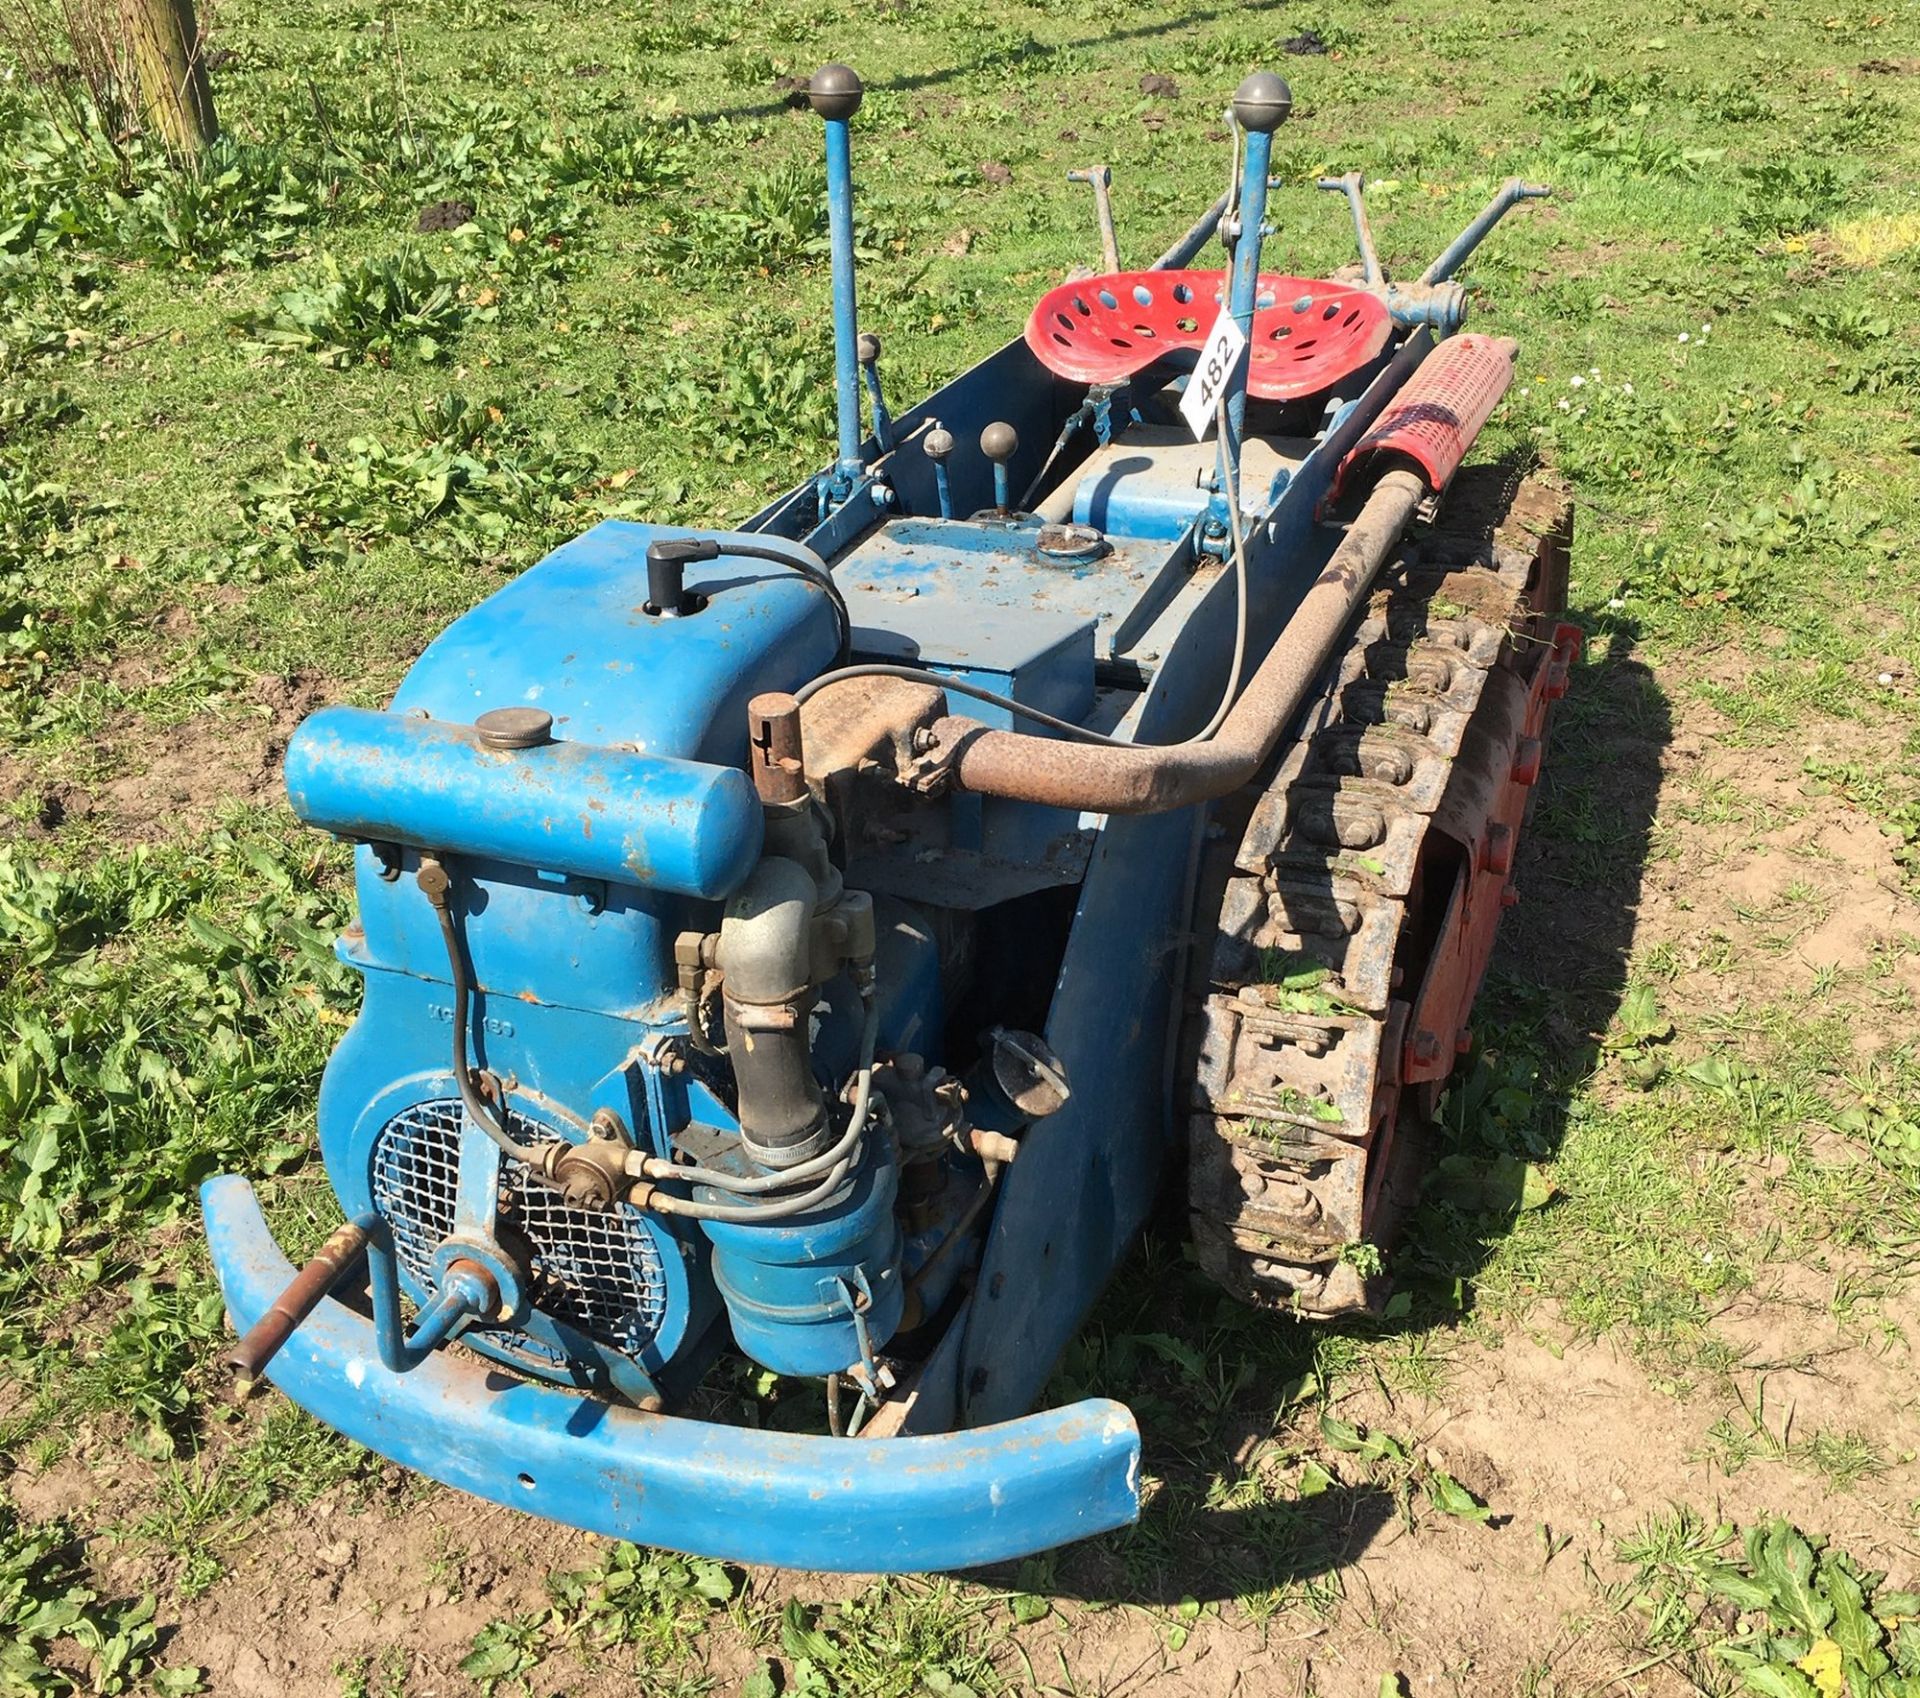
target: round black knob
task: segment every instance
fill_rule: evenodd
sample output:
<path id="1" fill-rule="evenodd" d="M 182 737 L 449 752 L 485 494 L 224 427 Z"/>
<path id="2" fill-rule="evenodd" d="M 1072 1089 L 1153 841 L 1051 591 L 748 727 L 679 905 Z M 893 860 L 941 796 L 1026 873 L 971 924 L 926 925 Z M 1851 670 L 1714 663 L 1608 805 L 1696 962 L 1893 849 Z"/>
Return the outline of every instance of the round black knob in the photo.
<path id="1" fill-rule="evenodd" d="M 1016 430 L 1008 423 L 997 421 L 989 424 L 983 431 L 980 440 L 981 451 L 987 459 L 997 464 L 1009 462 L 1017 451 L 1019 440 Z"/>
<path id="2" fill-rule="evenodd" d="M 818 69 L 809 80 L 808 97 L 814 111 L 825 120 L 846 120 L 851 118 L 860 106 L 864 91 L 862 81 L 856 72 L 846 65 L 831 63 Z"/>
<path id="3" fill-rule="evenodd" d="M 862 366 L 871 365 L 879 359 L 881 352 L 880 338 L 869 332 L 862 332 L 859 336 L 857 344 L 857 359 Z"/>
<path id="4" fill-rule="evenodd" d="M 1291 91 L 1286 81 L 1274 73 L 1261 71 L 1250 74 L 1237 88 L 1232 102 L 1235 119 L 1245 130 L 1270 134 L 1285 122 L 1291 110 Z"/>
<path id="5" fill-rule="evenodd" d="M 540 746 L 552 741 L 553 715 L 545 710 L 528 706 L 516 706 L 489 710 L 477 716 L 474 725 L 482 744 L 489 749 L 499 751 L 517 751 Z"/>
<path id="6" fill-rule="evenodd" d="M 956 445 L 955 440 L 951 432 L 940 426 L 937 426 L 927 433 L 923 443 L 924 452 L 929 459 L 939 462 L 946 460 L 952 453 Z"/>

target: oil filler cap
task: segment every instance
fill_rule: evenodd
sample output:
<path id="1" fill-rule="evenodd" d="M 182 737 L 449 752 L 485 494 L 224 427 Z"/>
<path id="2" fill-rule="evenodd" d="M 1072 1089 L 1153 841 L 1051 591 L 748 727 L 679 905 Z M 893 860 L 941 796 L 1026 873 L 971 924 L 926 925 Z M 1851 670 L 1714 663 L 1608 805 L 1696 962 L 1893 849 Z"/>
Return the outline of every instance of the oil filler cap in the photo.
<path id="1" fill-rule="evenodd" d="M 533 707 L 519 706 L 488 710 L 477 717 L 473 725 L 486 749 L 507 752 L 537 747 L 552 742 L 553 715 L 545 710 Z"/>

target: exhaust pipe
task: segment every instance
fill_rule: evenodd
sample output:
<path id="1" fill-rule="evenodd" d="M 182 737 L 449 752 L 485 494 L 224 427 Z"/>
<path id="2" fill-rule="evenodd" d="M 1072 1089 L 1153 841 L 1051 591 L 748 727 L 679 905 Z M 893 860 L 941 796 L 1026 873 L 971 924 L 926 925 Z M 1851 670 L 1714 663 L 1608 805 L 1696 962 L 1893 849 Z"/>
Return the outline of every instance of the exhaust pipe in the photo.
<path id="1" fill-rule="evenodd" d="M 978 794 L 1096 813 L 1141 814 L 1169 811 L 1224 796 L 1249 781 L 1272 751 L 1428 490 L 1424 479 L 1412 470 L 1396 469 L 1384 475 L 1213 739 L 1168 746 L 1096 745 L 992 729 L 966 717 L 943 717 L 931 727 L 930 763 L 943 766 L 960 789 Z"/>

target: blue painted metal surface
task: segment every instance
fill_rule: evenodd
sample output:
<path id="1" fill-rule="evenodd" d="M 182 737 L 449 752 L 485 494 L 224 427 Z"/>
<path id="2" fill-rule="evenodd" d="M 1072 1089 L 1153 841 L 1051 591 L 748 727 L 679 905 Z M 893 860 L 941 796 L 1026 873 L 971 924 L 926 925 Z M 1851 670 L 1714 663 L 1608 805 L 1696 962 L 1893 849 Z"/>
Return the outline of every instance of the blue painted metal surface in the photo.
<path id="1" fill-rule="evenodd" d="M 689 570 L 686 587 L 706 604 L 690 618 L 667 620 L 646 614 L 645 549 L 653 539 L 708 537 L 724 548 L 729 533 L 607 520 L 556 550 L 449 626 L 418 659 L 394 698 L 392 710 L 466 725 L 487 709 L 508 706 L 542 707 L 554 715 L 556 737 L 573 742 L 626 746 L 639 752 L 739 766 L 746 755 L 746 703 L 754 693 L 793 688 L 831 663 L 836 644 L 833 616 L 819 589 L 767 562 L 727 556 Z M 755 544 L 777 544 L 777 539 L 754 535 Z"/>
<path id="2" fill-rule="evenodd" d="M 1245 130 L 1238 232 L 1235 240 L 1228 305 L 1244 337 L 1251 339 L 1259 286 L 1260 258 L 1266 232 L 1264 224 L 1271 162 L 1272 134 L 1264 130 Z M 1248 363 L 1244 356 L 1227 393 L 1227 433 L 1221 447 L 1233 482 L 1237 486 L 1245 428 Z M 1226 522 L 1224 483 L 1210 516 L 1224 535 Z"/>
<path id="3" fill-rule="evenodd" d="M 892 1337 L 902 1311 L 901 1236 L 894 1212 L 898 1170 L 871 1139 L 864 1162 L 840 1201 L 789 1221 L 748 1224 L 711 1221 L 700 1224 L 714 1247 L 713 1276 L 727 1304 L 735 1342 L 761 1365 L 783 1374 L 819 1376 L 848 1370 Z"/>
<path id="4" fill-rule="evenodd" d="M 917 640 L 925 616 L 914 604 L 919 597 L 932 597 L 1092 624 L 1095 651 L 1103 657 L 1115 652 L 1114 636 L 1143 598 L 1156 592 L 1170 552 L 1162 538 L 1141 542 L 1124 535 L 1111 536 L 1109 553 L 1083 564 L 1044 560 L 1037 551 L 1038 526 L 964 520 L 947 523 L 907 518 L 890 520 L 836 562 L 836 577 L 848 592 L 872 592 L 862 603 L 862 617 L 876 634 L 887 621 L 887 600 L 900 609 L 896 623 L 904 640 Z M 967 643 L 964 631 L 951 631 L 947 645 Z M 876 636 L 866 641 L 877 653 L 886 644 Z"/>
<path id="5" fill-rule="evenodd" d="M 849 120 L 831 117 L 825 121 L 827 185 L 839 459 L 832 485 L 835 502 L 846 499 L 862 468 L 859 398 L 858 337 Z"/>
<path id="6" fill-rule="evenodd" d="M 685 1551 L 724 1551 L 737 1560 L 845 1572 L 937 1570 L 1001 1561 L 1129 1523 L 1138 1512 L 1139 1438 L 1129 1412 L 1116 1402 L 1091 1400 L 995 1426 L 946 1435 L 865 1441 L 795 1436 L 640 1413 L 557 1387 L 505 1382 L 485 1369 L 440 1352 L 406 1375 L 383 1368 L 370 1322 L 327 1298 L 268 1369 L 285 1393 L 335 1429 L 414 1470 L 478 1496 L 602 1534 Z M 241 1330 L 254 1323 L 292 1276 L 244 1179 L 224 1175 L 201 1189 L 208 1236 L 230 1316 Z"/>
<path id="7" fill-rule="evenodd" d="M 290 740 L 286 758 L 286 784 L 294 811 L 304 822 L 346 837 L 469 855 L 708 900 L 722 898 L 741 884 L 760 854 L 762 812 L 751 784 L 741 769 L 570 741 L 504 752 L 487 747 L 473 728 L 349 707 L 332 707 L 307 719 Z"/>

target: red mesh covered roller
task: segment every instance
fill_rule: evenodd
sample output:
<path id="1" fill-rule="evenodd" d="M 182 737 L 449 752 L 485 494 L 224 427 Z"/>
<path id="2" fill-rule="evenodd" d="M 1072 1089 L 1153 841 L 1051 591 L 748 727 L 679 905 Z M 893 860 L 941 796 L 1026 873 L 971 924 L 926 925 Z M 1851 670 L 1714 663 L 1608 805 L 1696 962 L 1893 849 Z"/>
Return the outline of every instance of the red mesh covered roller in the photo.
<path id="1" fill-rule="evenodd" d="M 1519 346 L 1513 339 L 1467 333 L 1446 340 L 1424 362 L 1386 408 L 1378 422 L 1342 460 L 1328 500 L 1338 500 L 1349 481 L 1395 457 L 1414 462 L 1433 491 L 1446 487 L 1478 432 L 1511 383 Z"/>
<path id="2" fill-rule="evenodd" d="M 1065 284 L 1047 293 L 1035 308 L 1024 333 L 1028 346 L 1048 369 L 1064 377 L 1086 383 L 1114 383 L 1133 375 L 1170 352 L 1199 349 L 1220 310 L 1225 274 L 1211 271 L 1149 271 L 1113 274 Z M 1249 392 L 1258 399 L 1287 400 L 1319 393 L 1374 358 L 1390 338 L 1391 322 L 1383 301 L 1368 292 L 1328 282 L 1262 273 L 1250 341 Z"/>

